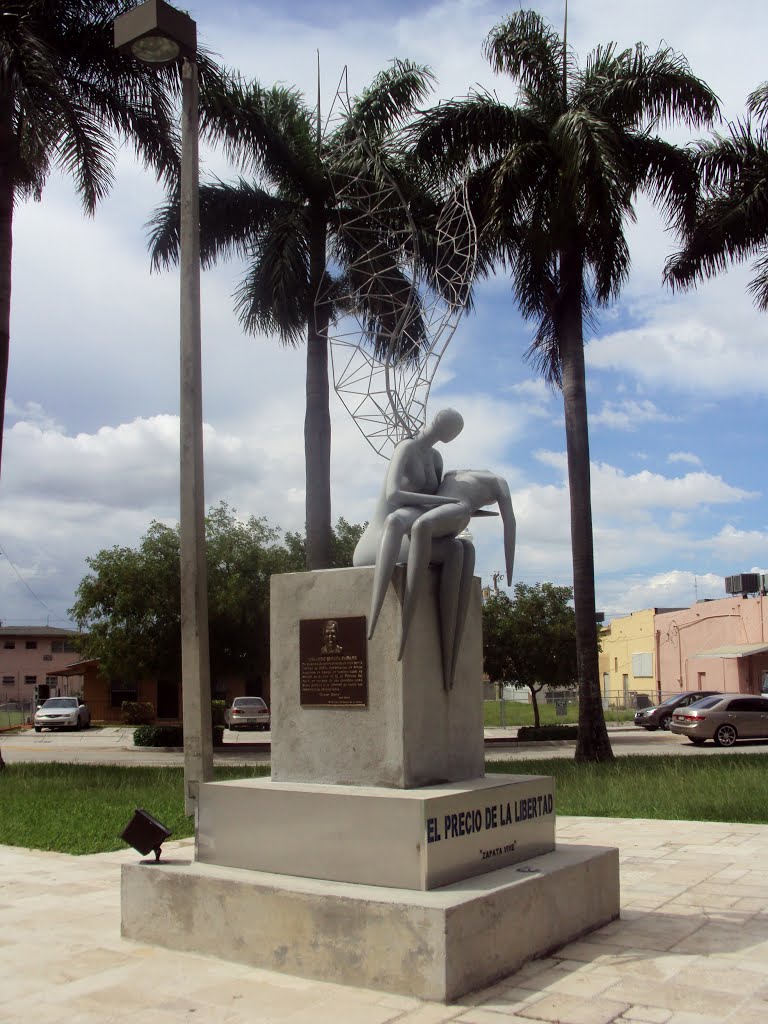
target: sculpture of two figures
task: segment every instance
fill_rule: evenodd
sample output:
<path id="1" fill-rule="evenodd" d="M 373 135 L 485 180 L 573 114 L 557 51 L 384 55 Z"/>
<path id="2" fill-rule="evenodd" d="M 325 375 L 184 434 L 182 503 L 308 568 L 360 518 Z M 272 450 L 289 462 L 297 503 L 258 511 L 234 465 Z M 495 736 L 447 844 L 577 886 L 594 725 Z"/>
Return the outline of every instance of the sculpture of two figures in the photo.
<path id="1" fill-rule="evenodd" d="M 463 417 L 453 409 L 444 409 L 416 436 L 400 442 L 394 450 L 375 511 L 354 552 L 354 566 L 375 566 L 373 595 L 368 627 L 369 639 L 373 636 L 388 586 L 396 564 L 407 564 L 399 658 L 402 658 L 413 614 L 419 585 L 430 563 L 442 565 L 439 593 L 439 607 L 444 686 L 449 690 L 453 685 L 463 629 L 469 605 L 475 561 L 474 545 L 469 537 L 462 536 L 473 516 L 497 514 L 483 510 L 484 505 L 497 504 L 503 521 L 507 582 L 511 584 L 516 528 L 509 489 L 505 480 L 487 471 L 461 470 L 443 473 L 443 459 L 433 446 L 438 442 L 449 443 L 463 429 Z"/>

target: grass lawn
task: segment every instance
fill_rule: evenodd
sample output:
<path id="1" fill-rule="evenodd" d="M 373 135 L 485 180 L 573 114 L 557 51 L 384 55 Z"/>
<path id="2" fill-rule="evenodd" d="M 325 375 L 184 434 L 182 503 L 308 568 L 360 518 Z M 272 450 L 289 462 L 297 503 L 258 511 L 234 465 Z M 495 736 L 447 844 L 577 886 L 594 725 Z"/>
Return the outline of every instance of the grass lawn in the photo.
<path id="1" fill-rule="evenodd" d="M 768 823 L 768 759 L 759 755 L 677 756 L 643 756 L 620 758 L 608 765 L 577 765 L 570 759 L 549 759 L 487 763 L 487 772 L 552 775 L 556 780 L 556 813 L 570 815 Z M 171 829 L 176 839 L 193 835 L 192 820 L 183 814 L 183 773 L 181 768 L 120 767 L 61 764 L 13 764 L 0 773 L 0 843 L 82 855 L 124 848 L 119 836 L 137 806 L 147 810 Z M 215 779 L 263 776 L 270 772 L 267 766 L 216 768 Z"/>
<path id="2" fill-rule="evenodd" d="M 622 757 L 607 765 L 578 765 L 571 759 L 545 759 L 521 762 L 487 761 L 486 772 L 552 775 L 556 781 L 556 813 L 567 815 L 760 823 L 768 823 L 768 759 L 764 754 L 684 757 L 679 755 Z"/>
<path id="3" fill-rule="evenodd" d="M 533 706 L 527 703 L 512 701 L 487 700 L 483 702 L 484 725 L 492 727 L 505 726 L 534 726 Z M 558 724 L 578 724 L 578 703 L 569 703 L 567 707 L 567 716 L 557 716 L 555 704 L 539 701 L 539 708 L 541 725 Z M 607 707 L 604 712 L 606 722 L 615 721 L 633 721 L 635 711 Z"/>
<path id="4" fill-rule="evenodd" d="M 0 843 L 75 854 L 89 854 L 125 848 L 125 843 L 119 837 L 137 807 L 142 807 L 172 830 L 174 840 L 193 835 L 193 821 L 184 815 L 183 768 L 103 766 L 50 763 L 8 765 L 0 774 Z M 228 767 L 215 769 L 215 779 L 237 778 L 268 775 L 270 767 L 258 765 L 252 768 Z"/>

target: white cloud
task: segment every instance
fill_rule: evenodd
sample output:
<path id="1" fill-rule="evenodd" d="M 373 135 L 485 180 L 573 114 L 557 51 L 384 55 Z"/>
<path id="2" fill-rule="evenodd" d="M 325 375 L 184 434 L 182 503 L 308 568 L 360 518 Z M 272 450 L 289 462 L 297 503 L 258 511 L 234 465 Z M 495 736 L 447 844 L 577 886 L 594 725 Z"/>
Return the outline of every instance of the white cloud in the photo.
<path id="1" fill-rule="evenodd" d="M 632 431 L 637 430 L 641 425 L 651 422 L 671 422 L 675 418 L 661 410 L 651 401 L 647 399 L 638 401 L 629 399 L 620 403 L 604 402 L 602 407 L 596 414 L 589 414 L 590 426 L 605 426 L 612 429 Z"/>
<path id="2" fill-rule="evenodd" d="M 667 459 L 668 463 L 687 463 L 693 465 L 701 465 L 702 461 L 700 457 L 690 452 L 680 451 L 678 452 L 672 452 L 668 454 Z"/>

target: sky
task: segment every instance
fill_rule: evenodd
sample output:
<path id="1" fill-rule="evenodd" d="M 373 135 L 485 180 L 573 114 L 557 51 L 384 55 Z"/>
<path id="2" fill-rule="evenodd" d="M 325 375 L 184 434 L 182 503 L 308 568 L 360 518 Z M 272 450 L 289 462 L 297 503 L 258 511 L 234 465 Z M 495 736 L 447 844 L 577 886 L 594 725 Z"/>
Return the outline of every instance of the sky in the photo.
<path id="1" fill-rule="evenodd" d="M 0 619 L 4 624 L 67 626 L 78 583 L 88 570 L 86 558 L 115 545 L 136 546 L 153 518 L 170 524 L 178 519 L 178 278 L 176 272 L 150 273 L 145 224 L 163 195 L 153 179 L 124 150 L 117 161 L 115 187 L 91 220 L 84 216 L 71 181 L 52 175 L 41 202 L 19 205 L 14 222 L 11 350 L 0 500 Z M 725 596 L 723 577 L 768 566 L 764 418 L 768 388 L 768 317 L 755 309 L 746 290 L 750 268 L 738 267 L 687 294 L 671 294 L 661 283 L 664 259 L 676 247 L 652 207 L 640 199 L 637 222 L 629 231 L 633 272 L 617 304 L 602 312 L 586 347 L 590 431 L 597 605 L 609 618 L 647 607 L 687 606 L 698 599 Z M 345 65 L 351 92 L 359 92 L 393 57 L 408 58 L 431 66 L 438 81 L 431 103 L 483 87 L 512 102 L 512 83 L 493 74 L 482 55 L 483 38 L 515 7 L 492 0 L 393 0 L 267 3 L 242 0 L 186 0 L 202 42 L 226 64 L 263 83 L 295 85 L 313 99 L 319 49 L 323 103 L 329 105 Z M 448 405 L 462 412 L 466 429 L 443 452 L 446 468 L 489 468 L 509 481 L 519 529 L 514 581 L 572 583 L 563 402 L 523 360 L 533 330 L 517 313 L 508 280 L 501 274 L 478 287 L 475 312 L 460 322 L 433 382 L 428 415 Z M 202 291 L 206 506 L 225 501 L 243 518 L 256 514 L 287 531 L 304 529 L 304 349 L 286 350 L 274 338 L 243 335 L 231 299 L 243 268 L 230 261 L 204 273 Z M 723 6 L 713 0 L 647 0 L 642 5 L 593 0 L 571 0 L 568 38 L 581 60 L 598 43 L 665 45 L 686 54 L 693 70 L 718 93 L 726 121 L 743 115 L 747 94 L 767 78 L 768 7 L 741 0 Z M 362 523 L 370 514 L 387 465 L 368 446 L 336 395 L 332 394 L 332 517 Z M 486 586 L 504 562 L 500 519 L 473 523 L 478 571 Z M 220 153 L 204 152 L 201 175 L 231 175 Z M 560 27 L 563 3 L 547 1 L 535 8 Z M 682 143 L 693 136 L 678 128 L 669 136 Z"/>

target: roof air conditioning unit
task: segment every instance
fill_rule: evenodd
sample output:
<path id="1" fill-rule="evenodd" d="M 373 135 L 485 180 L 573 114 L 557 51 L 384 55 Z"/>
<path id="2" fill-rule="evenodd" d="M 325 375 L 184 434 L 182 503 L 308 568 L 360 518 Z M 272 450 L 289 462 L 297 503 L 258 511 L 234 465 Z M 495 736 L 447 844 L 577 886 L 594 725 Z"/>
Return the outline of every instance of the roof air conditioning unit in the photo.
<path id="1" fill-rule="evenodd" d="M 758 573 L 744 573 L 725 577 L 725 585 L 726 593 L 744 595 L 752 593 L 757 593 L 760 588 L 760 578 Z"/>

